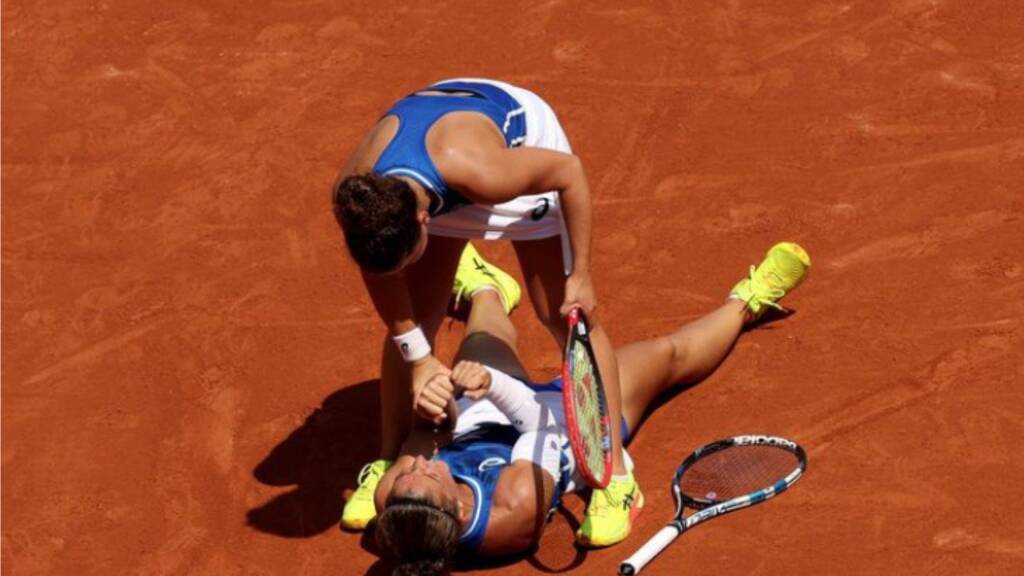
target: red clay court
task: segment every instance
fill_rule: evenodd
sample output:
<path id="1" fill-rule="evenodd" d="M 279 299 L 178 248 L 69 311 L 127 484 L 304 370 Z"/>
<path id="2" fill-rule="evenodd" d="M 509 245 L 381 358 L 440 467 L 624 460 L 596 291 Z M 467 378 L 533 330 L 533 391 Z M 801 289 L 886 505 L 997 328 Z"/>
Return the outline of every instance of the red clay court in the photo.
<path id="1" fill-rule="evenodd" d="M 571 527 L 583 504 L 571 496 L 532 558 L 480 572 L 606 574 L 671 517 L 668 481 L 679 459 L 702 442 L 733 434 L 765 432 L 794 438 L 809 450 L 808 474 L 793 490 L 768 504 L 711 522 L 680 538 L 645 575 L 1010 574 L 1024 566 L 1024 462 L 1019 455 L 1024 423 L 1024 13 L 1019 2 L 934 0 L 739 2 L 331 2 L 11 2 L 3 3 L 2 402 L 2 573 L 11 576 L 46 574 L 344 574 L 383 571 L 369 540 L 337 530 L 344 490 L 353 487 L 358 466 L 376 453 L 378 356 L 383 332 L 330 213 L 329 186 L 357 140 L 394 99 L 437 79 L 462 75 L 500 78 L 537 91 L 554 106 L 586 166 L 595 195 L 594 270 L 605 322 L 616 343 L 664 332 L 712 308 L 774 241 L 795 240 L 806 246 L 815 264 L 807 281 L 785 303 L 798 313 L 745 335 L 717 374 L 670 400 L 641 430 L 631 448 L 649 502 L 628 542 L 584 555 L 572 547 Z M 556 371 L 558 352 L 526 306 L 514 313 L 528 366 L 537 377 Z M 509 246 L 481 243 L 481 251 L 518 274 Z M 451 354 L 463 325 L 442 327 L 440 354 Z"/>

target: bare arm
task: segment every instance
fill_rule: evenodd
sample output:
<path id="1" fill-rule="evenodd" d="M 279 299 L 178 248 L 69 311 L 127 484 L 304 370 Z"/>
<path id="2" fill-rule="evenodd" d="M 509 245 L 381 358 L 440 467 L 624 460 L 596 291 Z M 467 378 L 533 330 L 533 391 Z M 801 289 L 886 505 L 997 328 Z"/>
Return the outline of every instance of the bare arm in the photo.
<path id="1" fill-rule="evenodd" d="M 544 527 L 548 508 L 554 489 L 554 479 L 536 464 L 526 460 L 517 460 L 503 470 L 496 486 L 490 517 L 481 552 L 490 555 L 504 555 L 528 550 L 538 542 Z"/>
<path id="2" fill-rule="evenodd" d="M 377 311 L 387 327 L 391 336 L 403 334 L 417 327 L 412 304 L 404 272 L 385 275 L 379 275 L 362 272 L 365 284 Z M 451 370 L 431 353 L 411 363 L 411 394 L 415 403 L 409 409 L 415 409 L 420 416 L 434 420 L 435 424 L 440 422 L 443 404 L 438 404 L 436 410 L 427 409 L 426 404 L 418 402 L 428 380 L 438 374 L 447 377 Z"/>
<path id="3" fill-rule="evenodd" d="M 590 191 L 580 159 L 576 156 L 556 151 L 538 148 L 521 148 L 511 149 L 483 147 L 446 148 L 440 163 L 447 183 L 469 199 L 483 204 L 497 204 L 524 195 L 541 193 L 553 190 L 558 191 L 567 226 L 574 259 L 573 273 L 588 273 L 590 268 L 590 250 L 592 215 Z"/>
<path id="4" fill-rule="evenodd" d="M 362 271 L 362 276 L 375 308 L 392 335 L 401 334 L 410 330 L 416 326 L 412 304 L 407 285 L 405 273 L 401 272 L 384 275 L 372 274 Z"/>

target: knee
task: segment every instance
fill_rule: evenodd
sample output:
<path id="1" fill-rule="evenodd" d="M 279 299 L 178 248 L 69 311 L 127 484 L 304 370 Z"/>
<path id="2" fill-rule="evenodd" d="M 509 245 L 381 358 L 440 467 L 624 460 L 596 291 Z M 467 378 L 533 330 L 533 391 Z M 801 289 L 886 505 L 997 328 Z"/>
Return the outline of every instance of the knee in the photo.
<path id="1" fill-rule="evenodd" d="M 670 366 L 672 367 L 672 374 L 675 375 L 682 373 L 685 369 L 686 364 L 690 353 L 688 343 L 685 339 L 679 340 L 666 337 L 659 339 L 669 359 Z"/>

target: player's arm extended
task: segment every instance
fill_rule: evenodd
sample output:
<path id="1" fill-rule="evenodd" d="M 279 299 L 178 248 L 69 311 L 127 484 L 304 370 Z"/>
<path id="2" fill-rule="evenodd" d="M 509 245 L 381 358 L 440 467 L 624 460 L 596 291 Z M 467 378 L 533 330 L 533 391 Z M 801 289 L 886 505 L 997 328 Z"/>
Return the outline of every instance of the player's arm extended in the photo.
<path id="1" fill-rule="evenodd" d="M 407 284 L 406 276 L 403 271 L 389 274 L 377 274 L 361 271 L 363 279 L 375 308 L 392 335 L 402 334 L 412 329 L 416 326 L 412 304 Z"/>
<path id="2" fill-rule="evenodd" d="M 439 165 L 447 184 L 472 201 L 492 205 L 511 200 L 522 195 L 537 194 L 553 190 L 558 191 L 573 253 L 573 273 L 589 273 L 592 220 L 591 194 L 581 160 L 575 155 L 539 148 L 517 148 L 467 147 L 445 149 Z"/>
<path id="3" fill-rule="evenodd" d="M 389 333 L 392 337 L 407 333 L 417 328 L 407 282 L 406 275 L 402 271 L 391 274 L 374 274 L 362 271 L 363 279 L 375 308 L 388 329 Z M 438 373 L 450 373 L 449 369 L 430 352 L 425 357 L 412 361 L 412 393 L 414 397 L 418 396 L 420 390 L 426 383 L 430 377 Z M 425 417 L 431 415 L 424 413 L 420 414 Z"/>

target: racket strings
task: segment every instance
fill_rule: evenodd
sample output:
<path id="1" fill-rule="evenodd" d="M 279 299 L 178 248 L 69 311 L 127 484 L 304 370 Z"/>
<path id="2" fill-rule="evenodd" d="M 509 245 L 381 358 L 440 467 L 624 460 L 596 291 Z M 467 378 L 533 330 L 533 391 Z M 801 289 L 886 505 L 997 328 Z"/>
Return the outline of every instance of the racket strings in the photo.
<path id="1" fill-rule="evenodd" d="M 799 459 L 792 453 L 782 448 L 760 445 L 751 446 L 732 446 L 707 455 L 699 459 L 685 471 L 680 481 L 680 487 L 683 493 L 692 499 L 700 501 L 719 502 L 745 495 L 767 487 L 784 478 L 799 466 Z"/>
<path id="2" fill-rule="evenodd" d="M 570 356 L 570 376 L 572 381 L 563 385 L 573 385 L 576 401 L 576 406 L 581 432 L 588 438 L 601 438 L 603 434 L 599 401 L 593 390 L 594 366 L 585 347 L 577 343 L 572 346 L 569 352 Z M 591 470 L 597 470 L 602 467 L 604 455 L 598 443 L 584 442 L 584 449 Z"/>

